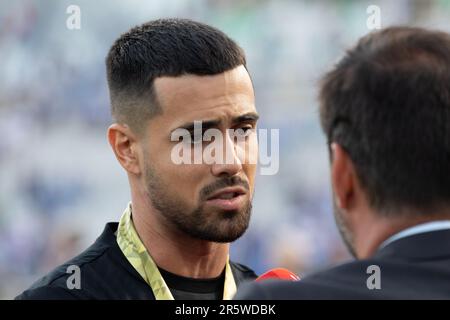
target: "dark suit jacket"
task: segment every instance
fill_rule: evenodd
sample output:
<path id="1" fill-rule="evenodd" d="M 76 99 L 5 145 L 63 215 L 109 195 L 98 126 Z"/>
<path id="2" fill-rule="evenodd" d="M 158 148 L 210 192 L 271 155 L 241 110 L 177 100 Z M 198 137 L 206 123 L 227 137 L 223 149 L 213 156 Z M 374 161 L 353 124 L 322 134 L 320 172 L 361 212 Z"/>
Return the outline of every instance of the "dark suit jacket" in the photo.
<path id="1" fill-rule="evenodd" d="M 396 240 L 378 251 L 371 259 L 354 261 L 307 277 L 297 282 L 277 281 L 262 283 L 261 282 L 242 286 L 236 295 L 236 299 L 285 299 L 289 300 L 296 299 L 450 299 L 450 230 L 443 230 L 417 234 Z M 380 266 L 380 289 L 368 289 L 367 282 L 373 271 L 368 274 L 367 270 L 370 265 Z M 368 282 L 373 284 L 372 277 Z"/>
<path id="2" fill-rule="evenodd" d="M 93 245 L 81 254 L 57 268 L 39 280 L 15 299 L 113 299 L 137 299 L 154 300 L 155 298 L 150 287 L 128 261 L 117 244 L 114 233 L 117 229 L 119 223 L 108 223 L 103 232 Z M 252 270 L 238 263 L 230 262 L 230 266 L 237 286 L 247 280 L 254 280 L 257 276 Z M 81 289 L 68 289 L 67 280 L 74 273 L 67 273 L 67 267 L 74 264 L 80 268 Z"/>

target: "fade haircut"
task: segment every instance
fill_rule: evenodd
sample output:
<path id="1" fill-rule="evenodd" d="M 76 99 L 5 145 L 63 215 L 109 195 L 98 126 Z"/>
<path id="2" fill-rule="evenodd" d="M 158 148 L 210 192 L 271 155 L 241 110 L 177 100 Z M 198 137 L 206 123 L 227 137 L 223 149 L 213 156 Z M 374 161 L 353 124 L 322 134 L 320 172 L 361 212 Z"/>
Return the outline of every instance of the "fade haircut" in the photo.
<path id="1" fill-rule="evenodd" d="M 153 84 L 156 77 L 169 76 L 180 76 L 185 74 L 204 75 L 213 75 L 225 72 L 241 65 L 247 66 L 243 50 L 231 39 L 221 31 L 205 24 L 186 19 L 159 19 L 135 27 L 120 36 L 111 47 L 106 58 L 107 77 L 110 94 L 112 116 L 116 122 L 126 124 L 136 133 L 141 134 L 147 121 L 153 117 L 163 112 L 162 106 L 158 103 Z"/>

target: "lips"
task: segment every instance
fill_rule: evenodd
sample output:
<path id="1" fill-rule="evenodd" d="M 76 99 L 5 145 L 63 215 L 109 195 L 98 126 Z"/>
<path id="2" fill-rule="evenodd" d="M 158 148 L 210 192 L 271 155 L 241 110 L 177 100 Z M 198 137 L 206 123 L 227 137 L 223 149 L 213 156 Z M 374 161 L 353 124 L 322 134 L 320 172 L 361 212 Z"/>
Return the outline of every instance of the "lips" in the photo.
<path id="1" fill-rule="evenodd" d="M 246 194 L 246 190 L 244 188 L 240 187 L 229 187 L 220 190 L 216 192 L 206 200 L 221 199 L 231 199 L 238 196 Z"/>
<path id="2" fill-rule="evenodd" d="M 208 204 L 219 208 L 226 211 L 231 210 L 237 210 L 243 206 L 245 198 L 247 192 L 244 188 L 240 187 L 229 187 L 217 191 L 208 198 L 206 202 Z"/>

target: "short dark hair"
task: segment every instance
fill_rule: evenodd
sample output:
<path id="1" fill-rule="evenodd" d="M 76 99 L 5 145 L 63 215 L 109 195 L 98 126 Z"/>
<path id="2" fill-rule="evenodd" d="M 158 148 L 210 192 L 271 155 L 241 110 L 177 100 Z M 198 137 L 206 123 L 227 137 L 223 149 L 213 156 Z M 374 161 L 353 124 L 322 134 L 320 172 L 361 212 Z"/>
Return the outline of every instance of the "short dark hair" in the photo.
<path id="1" fill-rule="evenodd" d="M 445 207 L 450 204 L 450 35 L 442 32 L 409 27 L 391 27 L 368 35 L 360 40 L 322 81 L 320 93 L 320 114 L 322 127 L 328 139 L 328 144 L 335 142 L 339 144 L 347 151 L 355 166 L 359 180 L 365 190 L 371 205 L 383 214 L 388 215 L 399 210 L 407 212 L 411 208 L 424 214 L 432 214 L 431 210 Z"/>
<path id="2" fill-rule="evenodd" d="M 179 76 L 184 74 L 207 75 L 219 74 L 241 65 L 247 66 L 244 52 L 236 43 L 221 31 L 205 24 L 186 19 L 159 19 L 135 27 L 120 36 L 114 43 L 110 49 L 106 59 L 107 76 L 111 102 L 111 111 L 115 120 L 122 123 L 126 123 L 137 132 L 141 132 L 146 120 L 162 112 L 153 88 L 153 82 L 155 78 L 163 76 Z"/>

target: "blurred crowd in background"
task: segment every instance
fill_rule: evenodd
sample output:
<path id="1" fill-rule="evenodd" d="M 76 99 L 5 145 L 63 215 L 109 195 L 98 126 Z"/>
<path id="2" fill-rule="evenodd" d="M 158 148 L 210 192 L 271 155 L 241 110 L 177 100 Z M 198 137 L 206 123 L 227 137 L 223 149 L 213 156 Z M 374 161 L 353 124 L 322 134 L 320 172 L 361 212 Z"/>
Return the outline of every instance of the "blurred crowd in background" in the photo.
<path id="1" fill-rule="evenodd" d="M 316 96 L 320 76 L 361 36 L 370 32 L 366 24 L 369 14 L 365 11 L 369 5 L 377 5 L 381 10 L 381 27 L 398 24 L 430 27 L 450 31 L 450 0 L 353 1 L 211 0 L 87 1 L 20 0 L 0 2 L 0 298 L 10 299 L 52 268 L 78 253 L 94 241 L 108 221 L 118 221 L 130 198 L 126 175 L 116 160 L 106 140 L 106 129 L 111 122 L 104 59 L 110 46 L 119 35 L 135 25 L 160 17 L 183 17 L 205 22 L 221 29 L 238 42 L 245 51 L 256 94 L 257 109 L 261 116 L 259 128 L 280 129 L 280 167 L 277 175 L 257 177 L 251 226 L 243 237 L 233 244 L 231 250 L 231 258 L 248 265 L 258 273 L 274 267 L 286 267 L 302 275 L 350 259 L 335 227 L 332 209 L 326 142 L 319 126 Z M 67 29 L 67 6 L 78 5 L 81 11 L 81 29 Z"/>

